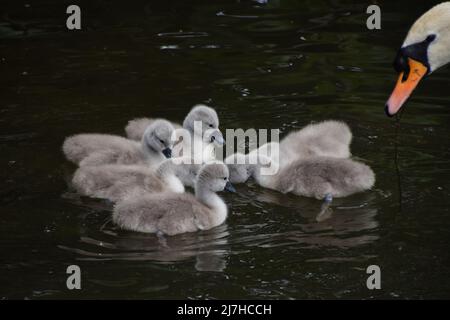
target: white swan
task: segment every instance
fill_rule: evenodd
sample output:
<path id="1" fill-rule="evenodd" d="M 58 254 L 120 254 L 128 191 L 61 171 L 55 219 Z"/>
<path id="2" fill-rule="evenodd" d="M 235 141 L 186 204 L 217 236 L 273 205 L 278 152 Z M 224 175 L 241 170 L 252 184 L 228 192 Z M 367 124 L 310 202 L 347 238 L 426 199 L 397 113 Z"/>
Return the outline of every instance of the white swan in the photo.
<path id="1" fill-rule="evenodd" d="M 171 193 L 150 194 L 146 196 L 132 196 L 118 202 L 115 207 L 113 213 L 113 221 L 119 226 L 124 229 L 135 231 L 151 233 L 160 233 L 171 235 L 202 230 L 208 230 L 223 223 L 226 219 L 228 210 L 226 205 L 223 200 L 215 193 L 224 190 L 234 192 L 235 190 L 228 180 L 229 174 L 227 167 L 222 163 L 211 163 L 203 166 L 198 175 L 195 187 L 195 196 L 188 193 L 181 194 Z"/>
<path id="2" fill-rule="evenodd" d="M 156 120 L 147 128 L 140 143 L 135 141 L 118 136 L 105 134 L 79 134 L 66 138 L 63 145 L 63 151 L 67 159 L 81 166 L 109 164 L 147 164 L 152 167 L 156 167 L 165 159 L 171 157 L 173 144 L 171 137 L 174 130 L 173 126 L 167 121 L 163 120 Z"/>
<path id="3" fill-rule="evenodd" d="M 388 116 L 393 116 L 399 111 L 423 77 L 430 74 L 436 70 L 450 62 L 450 2 L 444 2 L 435 6 L 420 17 L 413 25 L 409 31 L 394 61 L 394 66 L 396 70 L 400 75 L 396 84 L 395 88 L 385 106 L 385 111 Z"/>

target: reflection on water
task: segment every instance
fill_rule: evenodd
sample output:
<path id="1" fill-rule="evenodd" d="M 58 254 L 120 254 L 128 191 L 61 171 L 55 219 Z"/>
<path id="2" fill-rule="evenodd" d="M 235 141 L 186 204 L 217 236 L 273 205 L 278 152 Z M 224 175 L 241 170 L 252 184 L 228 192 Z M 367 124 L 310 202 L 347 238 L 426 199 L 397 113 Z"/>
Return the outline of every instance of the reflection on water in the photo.
<path id="1" fill-rule="evenodd" d="M 263 211 L 264 203 L 281 206 L 294 212 L 296 222 L 284 230 L 268 231 L 263 232 L 255 231 L 268 223 L 256 226 L 248 225 L 236 225 L 230 233 L 226 224 L 208 231 L 184 234 L 172 237 L 164 237 L 123 231 L 114 226 L 108 214 L 106 221 L 100 220 L 97 228 L 93 226 L 82 233 L 77 247 L 71 247 L 64 245 L 58 245 L 60 249 L 75 253 L 77 260 L 92 261 L 118 260 L 141 261 L 149 261 L 167 263 L 195 259 L 195 270 L 200 271 L 215 271 L 220 272 L 226 269 L 228 255 L 238 255 L 241 251 L 249 252 L 251 247 L 268 248 L 284 246 L 303 248 L 336 247 L 345 249 L 371 243 L 379 238 L 376 232 L 378 225 L 376 218 L 377 210 L 369 207 L 369 201 L 375 201 L 373 194 L 368 194 L 364 202 L 352 203 L 346 202 L 347 207 L 339 207 L 339 199 L 334 207 L 333 214 L 325 222 L 317 223 L 314 214 L 319 205 L 318 201 L 291 197 L 267 190 L 260 190 L 260 194 L 240 194 L 233 204 L 232 213 L 236 214 L 250 205 Z M 111 210 L 109 203 L 85 199 L 89 208 L 97 210 Z M 80 205 L 84 203 L 75 193 L 70 197 L 66 193 L 66 198 L 70 198 Z M 282 217 L 278 217 L 282 221 L 269 221 L 279 225 L 283 224 Z"/>
<path id="2" fill-rule="evenodd" d="M 2 164 L 0 241 L 3 261 L 0 265 L 0 298 L 374 298 L 450 298 L 448 235 L 449 231 L 450 161 L 448 97 L 449 68 L 439 71 L 422 83 L 406 109 L 396 135 L 394 123 L 384 115 L 383 106 L 396 78 L 390 63 L 410 24 L 429 7 L 431 2 L 379 1 L 383 12 L 382 30 L 374 32 L 365 29 L 366 5 L 360 1 L 328 0 L 303 1 L 289 0 L 188 2 L 184 1 L 138 1 L 125 7 L 118 1 L 82 1 L 82 32 L 67 32 L 61 24 L 66 8 L 56 1 L 22 3 L 7 0 L 0 10 L 0 87 L 2 91 L 0 146 Z M 119 230 L 111 222 L 112 203 L 78 196 L 69 186 L 74 167 L 64 160 L 59 149 L 65 136 L 81 132 L 104 132 L 122 134 L 127 120 L 140 116 L 158 116 L 180 121 L 192 105 L 202 102 L 217 107 L 222 128 L 279 128 L 283 135 L 314 121 L 333 118 L 346 121 L 355 133 L 351 152 L 371 165 L 378 176 L 375 190 L 334 201 L 328 218 L 317 222 L 320 201 L 265 190 L 252 183 L 238 186 L 238 195 L 223 195 L 231 211 L 226 225 L 204 232 L 162 238 Z M 67 265 L 78 264 L 83 271 L 83 292 L 69 292 L 65 287 Z M 383 291 L 373 292 L 365 289 L 366 266 L 379 264 L 383 273 Z M 398 169 L 393 162 L 396 150 L 398 154 Z"/>
<path id="3" fill-rule="evenodd" d="M 229 252 L 227 237 L 229 236 L 226 225 L 201 233 L 185 234 L 173 237 L 159 237 L 155 235 L 142 234 L 122 231 L 113 226 L 109 218 L 100 228 L 101 233 L 93 235 L 97 238 L 86 236 L 80 236 L 80 247 L 76 248 L 68 247 L 64 245 L 58 245 L 59 248 L 76 254 L 78 260 L 91 261 L 118 260 L 141 261 L 149 261 L 163 263 L 170 263 L 179 261 L 195 259 L 195 269 L 199 271 L 215 271 L 220 272 L 225 270 L 227 265 L 226 258 Z"/>

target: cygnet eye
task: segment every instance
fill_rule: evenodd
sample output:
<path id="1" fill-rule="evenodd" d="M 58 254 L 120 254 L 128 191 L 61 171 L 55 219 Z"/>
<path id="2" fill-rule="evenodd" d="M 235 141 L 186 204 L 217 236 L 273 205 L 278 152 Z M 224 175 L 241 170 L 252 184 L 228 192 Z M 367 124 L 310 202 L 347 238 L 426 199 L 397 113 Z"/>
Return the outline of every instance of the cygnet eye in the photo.
<path id="1" fill-rule="evenodd" d="M 209 124 L 209 127 L 212 128 L 213 128 L 213 124 Z"/>
<path id="2" fill-rule="evenodd" d="M 228 179 L 225 177 L 222 179 L 226 181 Z"/>
<path id="3" fill-rule="evenodd" d="M 163 144 L 164 144 L 164 141 L 161 139 L 158 140 Z"/>

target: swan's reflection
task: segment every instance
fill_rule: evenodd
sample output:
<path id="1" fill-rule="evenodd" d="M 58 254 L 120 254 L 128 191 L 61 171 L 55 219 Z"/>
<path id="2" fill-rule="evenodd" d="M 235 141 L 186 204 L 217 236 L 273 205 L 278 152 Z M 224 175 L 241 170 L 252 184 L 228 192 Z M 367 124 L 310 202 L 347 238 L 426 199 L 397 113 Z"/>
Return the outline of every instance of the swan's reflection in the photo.
<path id="1" fill-rule="evenodd" d="M 206 271 L 223 272 L 227 266 L 227 258 L 230 252 L 227 239 L 229 235 L 226 224 L 207 231 L 188 233 L 170 237 L 159 237 L 153 234 L 138 233 L 119 230 L 113 225 L 111 221 L 107 221 L 101 229 L 102 233 L 94 237 L 83 236 L 80 240 L 84 247 L 89 247 L 89 249 L 71 248 L 64 246 L 58 246 L 62 249 L 77 253 L 80 257 L 78 259 L 87 261 L 108 260 L 150 261 L 167 264 L 184 261 L 195 258 L 195 262 L 194 266 L 197 271 Z"/>
<path id="2" fill-rule="evenodd" d="M 76 253 L 79 260 L 99 261 L 111 260 L 146 261 L 162 264 L 172 264 L 194 260 L 193 267 L 198 271 L 225 272 L 231 254 L 235 255 L 241 252 L 249 252 L 250 248 L 264 248 L 285 247 L 293 250 L 308 248 L 330 248 L 349 249 L 372 243 L 379 239 L 377 216 L 378 212 L 376 204 L 380 202 L 380 195 L 375 191 L 335 200 L 332 206 L 333 211 L 328 219 L 318 222 L 316 216 L 321 204 L 318 200 L 290 195 L 285 195 L 278 192 L 250 185 L 241 192 L 238 197 L 233 197 L 232 202 L 227 201 L 230 207 L 230 228 L 225 224 L 207 231 L 182 234 L 170 237 L 160 237 L 156 235 L 125 231 L 118 228 L 110 220 L 109 215 L 106 221 L 95 221 L 104 214 L 99 214 L 92 218 L 88 228 L 80 228 L 81 238 L 77 248 L 59 247 Z"/>
<path id="3" fill-rule="evenodd" d="M 260 189 L 253 201 L 280 206 L 279 210 L 274 210 L 275 214 L 271 216 L 273 220 L 279 215 L 280 224 L 284 220 L 293 218 L 293 212 L 298 216 L 289 228 L 291 230 L 282 233 L 272 234 L 269 241 L 259 241 L 258 245 L 268 247 L 291 245 L 298 244 L 310 246 L 326 246 L 344 248 L 350 248 L 370 243 L 379 239 L 377 232 L 379 224 L 376 218 L 379 209 L 371 205 L 378 201 L 376 192 L 363 193 L 352 197 L 337 199 L 332 204 L 332 213 L 324 221 L 317 221 L 317 214 L 321 206 L 321 202 L 313 199 L 282 194 L 271 190 Z"/>
<path id="4" fill-rule="evenodd" d="M 212 253 L 210 252 L 199 253 L 196 257 L 195 269 L 198 271 L 205 271 L 222 272 L 226 269 L 227 263 L 226 256 L 225 258 L 226 253 L 223 254 L 217 251 Z"/>

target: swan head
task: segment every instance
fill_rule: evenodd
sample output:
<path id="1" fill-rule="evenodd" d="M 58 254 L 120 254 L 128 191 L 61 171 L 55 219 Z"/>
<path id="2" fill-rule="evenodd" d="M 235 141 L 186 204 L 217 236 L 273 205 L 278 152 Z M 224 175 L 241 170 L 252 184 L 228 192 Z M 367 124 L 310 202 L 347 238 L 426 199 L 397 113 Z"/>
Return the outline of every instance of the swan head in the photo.
<path id="1" fill-rule="evenodd" d="M 219 120 L 216 111 L 212 108 L 205 105 L 200 104 L 193 107 L 186 117 L 183 123 L 183 128 L 187 130 L 192 133 L 199 134 L 209 140 L 206 142 L 213 142 L 217 144 L 224 144 L 224 140 L 222 134 L 219 129 Z"/>
<path id="2" fill-rule="evenodd" d="M 194 189 L 197 176 L 201 168 L 201 164 L 196 164 L 192 158 L 188 157 L 179 157 L 171 159 L 174 165 L 175 165 L 174 170 L 176 176 L 180 179 L 184 186 L 193 187 Z"/>
<path id="3" fill-rule="evenodd" d="M 207 129 L 203 137 L 203 141 L 207 143 L 213 143 L 217 145 L 221 146 L 225 144 L 225 141 L 221 132 L 219 129 Z"/>
<path id="4" fill-rule="evenodd" d="M 166 158 L 171 158 L 172 154 L 173 142 L 171 138 L 174 128 L 171 123 L 165 120 L 156 120 L 146 128 L 142 140 L 142 144 L 145 150 L 152 150 L 157 152 L 161 152 Z"/>
<path id="5" fill-rule="evenodd" d="M 215 192 L 225 191 L 232 192 L 237 192 L 229 180 L 229 171 L 227 167 L 224 163 L 218 162 L 211 162 L 202 166 L 198 174 L 196 182 L 196 191 L 201 190 L 199 189 Z"/>
<path id="6" fill-rule="evenodd" d="M 224 161 L 228 168 L 229 172 L 229 178 L 232 183 L 244 183 L 252 176 L 251 167 L 248 163 L 246 155 L 239 153 L 235 153 L 235 154 L 228 156 Z"/>
<path id="7" fill-rule="evenodd" d="M 394 67 L 399 74 L 397 83 L 385 107 L 386 114 L 391 117 L 398 112 L 416 87 L 422 78 L 450 62 L 450 2 L 444 2 L 434 7 L 421 16 L 412 26 L 402 46 L 398 52 L 394 62 Z"/>
<path id="8" fill-rule="evenodd" d="M 233 183 L 244 183 L 251 177 L 255 178 L 257 181 L 261 175 L 275 175 L 278 171 L 278 163 L 266 155 L 254 151 L 258 150 L 255 150 L 246 155 L 239 153 L 234 154 L 227 157 L 224 162 L 227 164 L 230 174 L 230 181 Z"/>
<path id="9" fill-rule="evenodd" d="M 158 167 L 155 174 L 165 182 L 172 185 L 171 189 L 176 191 L 177 188 L 173 187 L 174 186 L 178 187 L 179 192 L 184 192 L 184 186 L 194 187 L 197 175 L 200 169 L 201 165 L 193 163 L 192 159 L 188 157 L 178 157 L 164 160 Z"/>

